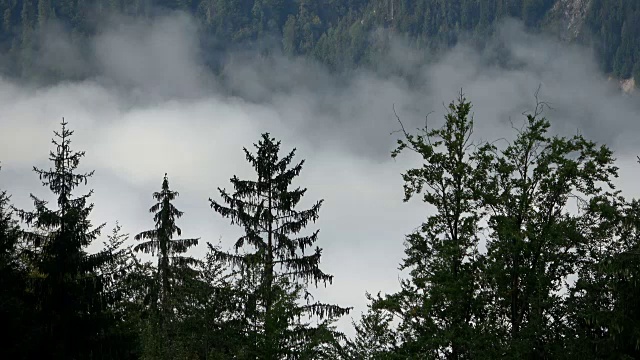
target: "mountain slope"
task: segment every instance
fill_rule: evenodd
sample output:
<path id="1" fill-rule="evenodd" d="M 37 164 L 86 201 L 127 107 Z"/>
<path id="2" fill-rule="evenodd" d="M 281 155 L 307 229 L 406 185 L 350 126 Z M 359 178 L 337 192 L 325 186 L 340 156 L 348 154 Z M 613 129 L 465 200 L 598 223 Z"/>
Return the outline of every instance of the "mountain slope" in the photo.
<path id="1" fill-rule="evenodd" d="M 73 40 L 81 43 L 83 38 L 99 32 L 109 14 L 118 13 L 136 17 L 149 17 L 166 10 L 181 10 L 192 14 L 205 38 L 207 51 L 217 51 L 259 45 L 289 54 L 313 57 L 335 70 L 371 65 L 378 53 L 385 51 L 385 38 L 371 36 L 373 31 L 382 28 L 396 33 L 407 39 L 414 48 L 435 50 L 452 46 L 463 38 L 481 42 L 491 34 L 500 20 L 507 17 L 521 19 L 530 30 L 550 32 L 566 40 L 594 46 L 604 71 L 620 78 L 640 77 L 640 38 L 634 35 L 640 30 L 640 2 L 633 0 L 341 0 L 94 0 L 0 0 L 0 9 L 3 19 L 0 29 L 0 48 L 6 55 L 3 62 L 3 72 L 32 77 L 36 73 L 34 56 L 42 46 L 43 38 L 52 23 L 60 24 L 71 32 Z M 54 77 L 58 74 L 38 73 L 38 76 Z"/>

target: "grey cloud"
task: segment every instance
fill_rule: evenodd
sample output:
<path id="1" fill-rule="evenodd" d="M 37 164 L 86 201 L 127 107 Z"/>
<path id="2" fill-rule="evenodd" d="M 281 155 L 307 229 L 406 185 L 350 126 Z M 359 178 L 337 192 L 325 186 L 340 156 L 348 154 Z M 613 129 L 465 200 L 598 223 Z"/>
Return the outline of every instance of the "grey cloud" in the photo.
<path id="1" fill-rule="evenodd" d="M 90 43 L 83 37 L 77 34 L 69 33 L 58 21 L 52 21 L 37 30 L 36 36 L 37 44 L 36 51 L 38 55 L 34 59 L 36 68 L 69 79 L 77 79 L 89 76 L 95 72 L 95 68 L 92 59 L 90 47 Z"/>
<path id="2" fill-rule="evenodd" d="M 164 99 L 171 98 L 186 98 L 200 95 L 208 90 L 210 75 L 206 70 L 199 52 L 199 44 L 197 36 L 197 28 L 191 18 L 184 13 L 171 16 L 164 16 L 154 19 L 143 20 L 124 17 L 115 17 L 112 24 L 99 34 L 93 42 L 96 59 L 101 77 L 105 81 L 134 88 L 144 93 L 160 96 Z"/>
<path id="3" fill-rule="evenodd" d="M 183 13 L 159 14 L 152 18 L 134 18 L 120 14 L 112 14 L 103 19 L 98 20 L 95 37 L 88 37 L 66 31 L 65 27 L 54 20 L 42 27 L 36 30 L 36 56 L 33 56 L 35 72 L 70 80 L 77 79 L 93 79 L 126 95 L 134 103 L 145 101 L 164 101 L 170 99 L 183 99 L 197 97 L 210 93 L 214 85 L 214 78 L 205 65 L 201 50 L 197 26 L 189 15 Z"/>

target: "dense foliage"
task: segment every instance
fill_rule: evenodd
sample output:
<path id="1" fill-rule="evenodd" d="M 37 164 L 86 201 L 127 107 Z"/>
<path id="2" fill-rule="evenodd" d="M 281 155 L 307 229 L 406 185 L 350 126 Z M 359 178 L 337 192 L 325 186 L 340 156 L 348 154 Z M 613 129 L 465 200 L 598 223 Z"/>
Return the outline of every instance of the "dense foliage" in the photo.
<path id="1" fill-rule="evenodd" d="M 282 51 L 286 54 L 308 56 L 321 61 L 334 70 L 347 69 L 361 65 L 374 66 L 376 55 L 388 51 L 389 37 L 377 30 L 385 29 L 405 37 L 415 48 L 431 50 L 453 46 L 462 38 L 485 39 L 491 34 L 497 22 L 506 17 L 521 19 L 530 29 L 548 29 L 558 15 L 551 12 L 557 0 L 313 0 L 98 0 L 94 1 L 74 0 L 0 0 L 0 11 L 3 15 L 0 30 L 0 48 L 6 55 L 3 66 L 5 74 L 57 78 L 60 74 L 43 70 L 36 55 L 42 44 L 41 35 L 48 32 L 47 26 L 54 20 L 71 32 L 73 41 L 81 45 L 83 37 L 100 31 L 101 21 L 111 14 L 120 13 L 138 17 L 149 17 L 166 10 L 183 10 L 197 19 L 204 40 L 203 44 L 210 60 L 222 50 L 260 42 L 265 51 Z M 640 76 L 640 42 L 635 35 L 640 25 L 640 6 L 636 0 L 592 0 L 587 12 L 585 26 L 579 39 L 596 47 L 604 70 L 620 77 Z"/>
<path id="2" fill-rule="evenodd" d="M 359 355 L 350 358 L 385 359 L 567 359 L 638 358 L 640 341 L 636 305 L 631 305 L 630 299 L 638 288 L 637 201 L 627 202 L 613 187 L 612 181 L 617 175 L 612 152 L 578 135 L 568 138 L 549 135 L 550 124 L 542 115 L 542 103 L 528 116 L 514 139 L 501 146 L 491 143 L 474 143 L 470 103 L 462 96 L 452 104 L 441 128 L 425 128 L 414 134 L 405 131 L 393 156 L 410 149 L 422 157 L 423 164 L 404 173 L 406 201 L 419 194 L 437 210 L 414 233 L 407 236 L 405 258 L 402 267 L 410 271 L 399 293 L 371 298 L 370 310 L 356 326 L 357 338 L 348 346 Z M 399 319 L 395 327 L 390 319 Z"/>

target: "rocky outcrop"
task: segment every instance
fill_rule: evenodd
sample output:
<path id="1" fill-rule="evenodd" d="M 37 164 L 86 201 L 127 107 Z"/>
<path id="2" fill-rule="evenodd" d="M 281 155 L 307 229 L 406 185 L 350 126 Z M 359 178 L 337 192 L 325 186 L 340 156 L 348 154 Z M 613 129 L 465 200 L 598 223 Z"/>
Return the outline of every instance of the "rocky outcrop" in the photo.
<path id="1" fill-rule="evenodd" d="M 557 0 L 549 14 L 551 21 L 557 29 L 562 39 L 570 41 L 575 40 L 581 33 L 582 29 L 589 7 L 591 4 L 592 0 Z"/>
<path id="2" fill-rule="evenodd" d="M 628 94 L 633 92 L 634 91 L 636 86 L 634 78 L 630 78 L 630 79 L 619 80 L 620 89 L 621 87 L 622 91 Z"/>
<path id="3" fill-rule="evenodd" d="M 612 76 L 608 76 L 607 80 L 609 83 L 613 82 L 623 93 L 628 94 L 634 93 L 636 89 L 636 83 L 634 78 L 622 79 L 616 78 Z"/>

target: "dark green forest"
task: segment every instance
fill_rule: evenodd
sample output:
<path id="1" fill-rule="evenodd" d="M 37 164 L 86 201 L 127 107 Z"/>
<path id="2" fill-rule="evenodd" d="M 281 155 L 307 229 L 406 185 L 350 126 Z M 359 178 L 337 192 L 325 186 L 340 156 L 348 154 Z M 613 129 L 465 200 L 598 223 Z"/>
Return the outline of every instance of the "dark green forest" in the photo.
<path id="1" fill-rule="evenodd" d="M 0 318 L 6 331 L 2 337 L 3 359 L 536 359 L 640 359 L 640 201 L 626 198 L 613 185 L 619 171 L 612 150 L 578 135 L 567 137 L 553 135 L 541 102 L 515 126 L 509 141 L 478 141 L 473 135 L 472 105 L 462 94 L 450 104 L 442 126 L 408 131 L 398 117 L 397 147 L 390 155 L 395 158 L 409 152 L 419 155 L 414 166 L 403 171 L 404 201 L 422 201 L 433 209 L 424 213 L 424 222 L 404 238 L 405 254 L 400 270 L 406 270 L 398 293 L 368 295 L 368 310 L 360 319 L 348 305 L 317 302 L 312 295 L 316 286 L 331 286 L 334 275 L 321 271 L 322 238 L 316 225 L 324 200 L 312 201 L 306 209 L 299 206 L 307 191 L 296 179 L 309 164 L 266 132 L 251 146 L 240 148 L 253 175 L 244 179 L 234 175 L 213 194 L 202 194 L 202 201 L 210 204 L 212 216 L 219 216 L 243 231 L 229 252 L 207 239 L 183 238 L 180 220 L 187 215 L 173 205 L 179 196 L 167 173 L 155 189 L 149 189 L 149 229 L 131 236 L 117 223 L 112 230 L 88 220 L 93 210 L 91 180 L 94 174 L 84 162 L 84 152 L 72 149 L 75 135 L 65 120 L 53 135 L 49 169 L 32 168 L 44 187 L 33 190 L 31 209 L 15 208 L 8 193 L 0 192 Z M 355 337 L 347 337 L 335 327 L 336 319 L 354 314 Z M 203 241 L 209 250 L 201 259 L 188 256 L 189 248 Z M 101 250 L 91 254 L 86 248 L 97 240 L 105 242 Z M 142 261 L 139 254 L 150 254 L 152 261 Z"/>
<path id="2" fill-rule="evenodd" d="M 6 0 L 0 0 L 0 10 L 3 16 L 0 31 L 0 48 L 5 55 L 3 67 L 5 74 L 30 77 L 35 76 L 55 77 L 61 74 L 39 73 L 34 61 L 39 45 L 38 36 L 52 21 L 63 26 L 79 44 L 88 36 L 98 33 L 103 20 L 111 14 L 125 14 L 136 17 L 152 17 L 164 11 L 181 10 L 191 14 L 197 20 L 207 54 L 216 54 L 223 50 L 251 47 L 293 55 L 306 56 L 317 60 L 335 71 L 374 65 L 378 55 L 389 50 L 388 36 L 374 36 L 375 30 L 386 29 L 405 39 L 417 49 L 431 52 L 451 47 L 463 38 L 480 44 L 492 34 L 500 20 L 509 17 L 522 20 L 531 31 L 551 31 L 554 20 L 551 12 L 556 0 L 302 0 Z M 640 4 L 635 0 L 592 0 L 587 10 L 585 24 L 577 41 L 594 48 L 604 71 L 620 78 L 640 77 L 640 41 L 636 35 L 640 25 Z M 213 68 L 218 59 L 209 59 Z"/>

